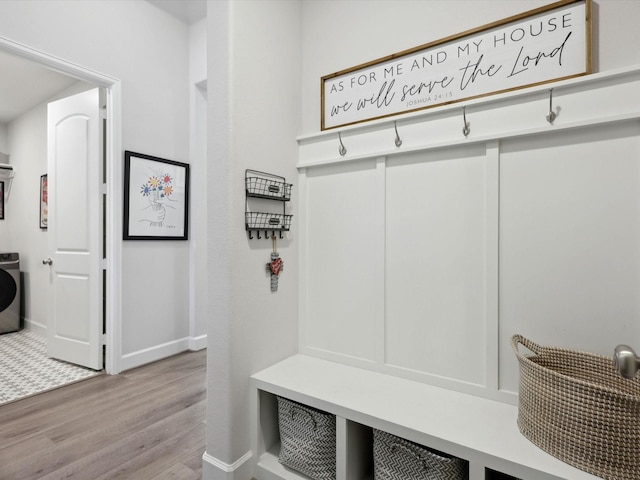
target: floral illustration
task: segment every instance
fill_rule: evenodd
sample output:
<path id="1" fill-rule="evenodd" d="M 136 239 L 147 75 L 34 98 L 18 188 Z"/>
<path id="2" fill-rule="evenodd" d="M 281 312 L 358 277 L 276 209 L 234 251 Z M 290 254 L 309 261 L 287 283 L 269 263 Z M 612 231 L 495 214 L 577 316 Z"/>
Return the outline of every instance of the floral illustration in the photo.
<path id="1" fill-rule="evenodd" d="M 150 218 L 142 220 L 149 222 L 149 226 L 155 226 L 160 227 L 164 226 L 164 222 L 166 214 L 166 201 L 169 200 L 174 191 L 172 175 L 165 173 L 161 175 L 151 175 L 141 187 L 140 193 L 144 197 L 148 197 L 150 212 Z"/>

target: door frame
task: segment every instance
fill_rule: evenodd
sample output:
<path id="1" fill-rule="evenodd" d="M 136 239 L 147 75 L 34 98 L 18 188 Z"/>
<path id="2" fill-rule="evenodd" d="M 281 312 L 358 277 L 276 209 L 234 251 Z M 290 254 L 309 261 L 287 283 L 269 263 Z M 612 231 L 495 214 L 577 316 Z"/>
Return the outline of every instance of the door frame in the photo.
<path id="1" fill-rule="evenodd" d="M 121 372 L 121 290 L 121 260 L 122 244 L 119 240 L 122 236 L 122 224 L 120 215 L 122 211 L 122 163 L 119 159 L 121 151 L 121 84 L 119 79 L 97 72 L 21 44 L 0 36 L 0 49 L 51 68 L 61 73 L 106 89 L 106 124 L 105 146 L 106 192 L 107 196 L 105 217 L 106 223 L 106 259 L 102 267 L 107 270 L 106 282 L 105 315 L 106 334 L 105 338 L 106 348 L 105 369 L 107 374 L 116 374 Z"/>

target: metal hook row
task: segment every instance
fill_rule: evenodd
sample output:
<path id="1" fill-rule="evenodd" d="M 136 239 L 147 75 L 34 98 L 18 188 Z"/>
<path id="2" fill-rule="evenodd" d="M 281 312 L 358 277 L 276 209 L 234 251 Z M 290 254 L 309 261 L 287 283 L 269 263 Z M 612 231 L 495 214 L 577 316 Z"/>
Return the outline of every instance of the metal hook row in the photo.
<path id="1" fill-rule="evenodd" d="M 339 141 L 340 145 L 339 148 L 339 152 L 340 156 L 345 156 L 347 152 L 347 150 L 342 141 L 341 134 L 341 132 L 338 132 L 339 137 Z"/>
<path id="2" fill-rule="evenodd" d="M 553 89 L 549 89 L 549 110 L 546 119 L 552 125 L 558 114 L 553 109 Z M 466 106 L 462 106 L 463 124 L 462 134 L 467 138 L 470 133 L 470 124 L 467 120 L 466 115 Z M 346 156 L 347 150 L 342 140 L 341 132 L 338 132 L 339 140 L 339 152 L 340 156 Z M 399 148 L 402 144 L 402 140 L 399 135 L 397 124 L 397 121 L 394 121 L 395 138 L 394 143 Z"/>
<path id="3" fill-rule="evenodd" d="M 462 131 L 464 136 L 466 137 L 469 135 L 470 131 L 470 123 L 467 122 L 466 117 L 466 106 L 462 106 L 463 114 L 463 127 Z"/>
<path id="4" fill-rule="evenodd" d="M 276 236 L 275 231 L 276 230 L 272 230 L 272 233 L 269 237 L 268 230 L 264 230 L 265 239 L 268 239 Z M 254 239 L 253 235 L 252 234 L 252 230 L 248 230 L 248 233 L 249 239 Z M 262 239 L 261 235 L 260 234 L 260 230 L 255 230 L 257 235 L 257 239 Z M 282 231 L 279 231 L 279 238 L 282 239 L 284 238 L 283 235 Z"/>
<path id="5" fill-rule="evenodd" d="M 549 89 L 549 111 L 546 117 L 546 120 L 552 125 L 554 121 L 557 117 L 557 113 L 553 111 L 553 89 Z"/>
<path id="6" fill-rule="evenodd" d="M 402 145 L 402 141 L 400 138 L 397 127 L 397 123 L 398 122 L 394 121 L 394 126 L 396 137 L 394 142 L 397 148 L 398 146 L 398 148 Z"/>
<path id="7" fill-rule="evenodd" d="M 339 142 L 339 146 L 338 151 L 340 155 L 341 156 L 345 156 L 347 152 L 347 150 L 342 140 L 341 133 L 342 132 L 338 132 Z M 394 141 L 395 145 L 399 148 L 402 144 L 402 141 L 399 135 L 397 127 L 397 123 L 398 122 L 394 121 L 394 127 L 396 136 Z"/>
<path id="8" fill-rule="evenodd" d="M 397 121 L 394 121 L 394 126 L 395 136 L 394 143 L 397 148 L 401 147 L 403 143 L 402 139 L 400 137 L 397 125 Z M 339 146 L 338 151 L 341 156 L 345 156 L 347 152 L 347 149 L 342 141 L 341 132 L 338 132 L 339 142 Z M 463 107 L 464 124 L 463 132 L 466 138 L 470 131 L 469 124 L 466 120 L 466 116 L 465 109 L 467 107 Z"/>

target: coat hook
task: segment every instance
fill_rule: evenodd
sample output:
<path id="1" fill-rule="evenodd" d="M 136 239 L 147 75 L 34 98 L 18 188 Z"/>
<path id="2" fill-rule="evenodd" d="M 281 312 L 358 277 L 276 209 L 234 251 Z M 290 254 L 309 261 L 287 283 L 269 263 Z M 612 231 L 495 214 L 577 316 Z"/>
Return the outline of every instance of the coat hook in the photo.
<path id="1" fill-rule="evenodd" d="M 554 121 L 557 117 L 557 113 L 553 111 L 553 107 L 552 96 L 553 89 L 549 89 L 549 111 L 546 117 L 546 120 L 552 125 Z"/>
<path id="2" fill-rule="evenodd" d="M 252 230 L 248 230 L 249 239 L 253 239 L 253 237 L 251 231 Z"/>
<path id="3" fill-rule="evenodd" d="M 470 131 L 470 124 L 467 122 L 466 117 L 466 107 L 463 106 L 463 119 L 464 125 L 462 131 L 465 137 L 466 137 L 469 135 Z"/>
<path id="4" fill-rule="evenodd" d="M 400 147 L 402 145 L 402 141 L 400 138 L 397 127 L 397 123 L 398 122 L 394 121 L 394 127 L 396 135 L 395 142 L 396 147 Z"/>
<path id="5" fill-rule="evenodd" d="M 258 240 L 259 239 L 261 239 L 260 232 L 259 230 L 256 230 Z"/>
<path id="6" fill-rule="evenodd" d="M 280 239 L 283 239 L 283 232 L 281 231 L 280 230 L 279 235 Z"/>
<path id="7" fill-rule="evenodd" d="M 341 136 L 341 132 L 338 132 L 339 136 L 339 140 L 340 144 L 339 151 L 340 156 L 345 156 L 347 152 L 347 150 L 342 141 Z"/>

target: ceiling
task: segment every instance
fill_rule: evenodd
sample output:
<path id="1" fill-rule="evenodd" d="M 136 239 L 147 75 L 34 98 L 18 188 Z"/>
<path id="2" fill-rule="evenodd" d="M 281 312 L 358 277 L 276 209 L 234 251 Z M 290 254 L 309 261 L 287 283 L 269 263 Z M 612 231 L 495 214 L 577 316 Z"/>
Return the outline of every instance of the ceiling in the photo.
<path id="1" fill-rule="evenodd" d="M 37 63 L 15 55 L 0 50 L 0 92 L 0 124 L 5 124 L 9 122 L 77 82 L 79 80 L 58 73 Z"/>
<path id="2" fill-rule="evenodd" d="M 77 82 L 78 80 L 56 72 L 33 61 L 0 50 L 0 114 L 0 124 L 6 124 L 38 105 L 48 100 L 60 92 Z M 206 17 L 206 0 L 146 0 L 171 15 L 188 24 L 196 22 Z"/>

